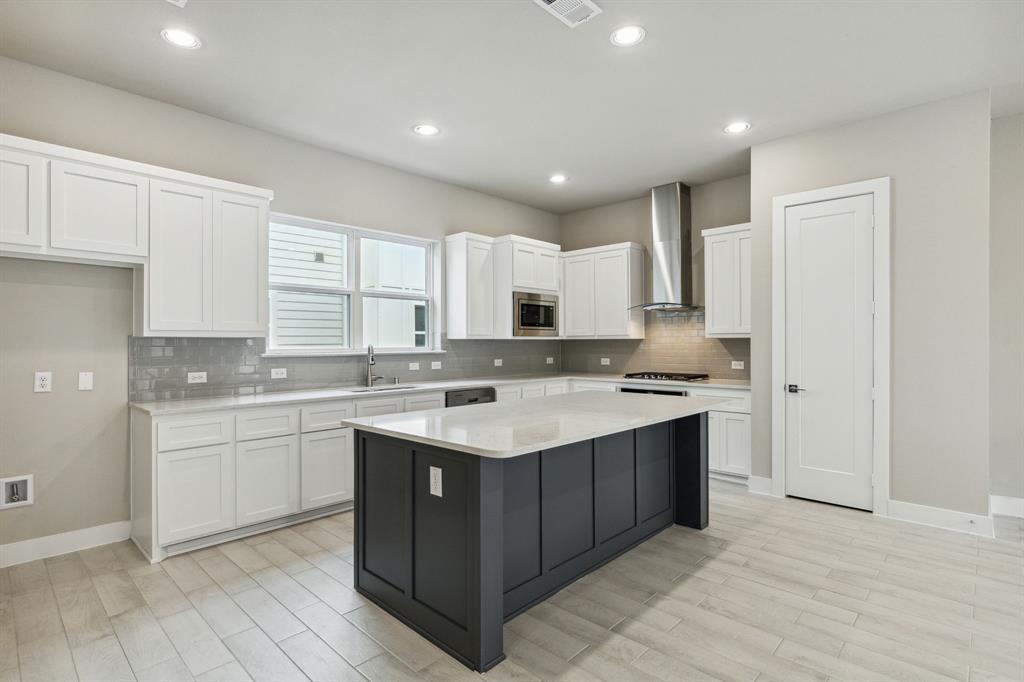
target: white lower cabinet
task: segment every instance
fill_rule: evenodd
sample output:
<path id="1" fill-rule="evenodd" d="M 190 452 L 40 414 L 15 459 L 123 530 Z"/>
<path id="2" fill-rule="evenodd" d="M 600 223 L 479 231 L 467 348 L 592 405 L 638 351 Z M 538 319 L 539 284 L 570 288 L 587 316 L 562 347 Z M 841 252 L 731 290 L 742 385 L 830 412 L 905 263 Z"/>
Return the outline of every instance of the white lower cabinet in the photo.
<path id="1" fill-rule="evenodd" d="M 300 442 L 298 436 L 284 436 L 236 443 L 236 525 L 243 526 L 283 516 L 299 511 L 300 503 Z"/>
<path id="2" fill-rule="evenodd" d="M 750 415 L 730 412 L 709 411 L 708 416 L 708 468 L 712 471 L 742 476 L 749 476 L 750 470 L 751 432 Z"/>
<path id="3" fill-rule="evenodd" d="M 354 496 L 354 431 L 350 428 L 343 428 L 304 434 L 301 439 L 301 510 L 305 510 L 351 500 Z"/>
<path id="4" fill-rule="evenodd" d="M 405 402 L 404 411 L 407 412 L 423 410 L 437 409 L 445 407 L 445 393 L 430 393 L 428 394 L 415 394 L 405 397 Z"/>
<path id="5" fill-rule="evenodd" d="M 584 391 L 593 391 L 614 392 L 618 389 L 616 383 L 582 380 L 573 380 L 571 385 L 573 392 Z"/>
<path id="6" fill-rule="evenodd" d="M 569 389 L 569 384 L 568 380 L 560 380 L 558 381 L 545 382 L 543 385 L 544 393 L 547 396 L 567 393 Z"/>
<path id="7" fill-rule="evenodd" d="M 539 382 L 522 385 L 522 390 L 521 397 L 525 399 L 541 397 L 545 396 L 545 385 Z"/>
<path id="8" fill-rule="evenodd" d="M 522 399 L 523 395 L 523 387 L 519 385 L 500 385 L 495 387 L 495 394 L 496 402 L 501 402 L 505 401 Z"/>
<path id="9" fill-rule="evenodd" d="M 356 417 L 374 416 L 397 413 L 405 411 L 405 398 L 400 396 L 390 396 L 392 397 L 363 400 L 356 401 Z"/>
<path id="10" fill-rule="evenodd" d="M 166 545 L 231 529 L 235 526 L 235 445 L 227 444 L 158 453 L 157 458 L 157 537 L 159 545 Z"/>

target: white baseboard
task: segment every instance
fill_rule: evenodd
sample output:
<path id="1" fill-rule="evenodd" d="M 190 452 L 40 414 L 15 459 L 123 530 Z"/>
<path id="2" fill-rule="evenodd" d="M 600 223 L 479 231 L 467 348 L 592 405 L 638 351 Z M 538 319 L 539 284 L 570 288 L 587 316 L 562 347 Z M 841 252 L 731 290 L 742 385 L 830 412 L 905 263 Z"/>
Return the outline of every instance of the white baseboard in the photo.
<path id="1" fill-rule="evenodd" d="M 774 497 L 779 497 L 775 493 L 773 487 L 773 478 L 750 475 L 747 480 L 748 490 L 750 493 Z"/>
<path id="2" fill-rule="evenodd" d="M 947 509 L 915 504 L 891 499 L 888 502 L 888 510 L 887 517 L 928 526 L 989 537 L 994 537 L 993 523 L 991 517 Z"/>
<path id="3" fill-rule="evenodd" d="M 126 520 L 12 543 L 0 545 L 0 568 L 6 567 L 102 545 L 128 539 L 130 534 L 131 522 Z"/>
<path id="4" fill-rule="evenodd" d="M 1020 518 L 1024 518 L 1024 498 L 1006 496 L 990 495 L 990 513 L 994 515 L 999 515 Z"/>

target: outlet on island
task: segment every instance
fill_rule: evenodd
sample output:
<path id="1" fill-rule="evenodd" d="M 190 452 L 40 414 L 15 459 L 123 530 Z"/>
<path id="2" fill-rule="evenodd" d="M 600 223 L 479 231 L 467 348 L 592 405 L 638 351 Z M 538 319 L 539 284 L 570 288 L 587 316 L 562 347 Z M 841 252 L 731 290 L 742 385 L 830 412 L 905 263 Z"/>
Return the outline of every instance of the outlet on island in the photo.
<path id="1" fill-rule="evenodd" d="M 206 383 L 207 379 L 207 373 L 204 371 L 198 371 L 194 372 L 187 372 L 187 384 L 199 384 Z"/>

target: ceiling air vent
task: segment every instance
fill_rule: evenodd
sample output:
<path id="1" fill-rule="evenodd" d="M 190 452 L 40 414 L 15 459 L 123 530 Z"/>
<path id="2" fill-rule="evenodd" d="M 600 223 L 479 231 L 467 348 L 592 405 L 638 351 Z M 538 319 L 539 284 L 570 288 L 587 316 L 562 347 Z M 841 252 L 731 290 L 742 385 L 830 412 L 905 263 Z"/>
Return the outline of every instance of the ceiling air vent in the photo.
<path id="1" fill-rule="evenodd" d="M 534 0 L 535 3 L 557 18 L 568 27 L 573 28 L 585 22 L 603 11 L 590 0 Z"/>

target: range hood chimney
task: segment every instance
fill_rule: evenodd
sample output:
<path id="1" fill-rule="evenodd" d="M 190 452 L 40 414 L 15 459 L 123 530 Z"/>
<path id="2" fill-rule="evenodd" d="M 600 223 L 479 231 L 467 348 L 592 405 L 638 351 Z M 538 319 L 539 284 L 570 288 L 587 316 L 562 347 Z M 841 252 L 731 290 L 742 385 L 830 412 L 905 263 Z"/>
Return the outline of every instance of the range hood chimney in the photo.
<path id="1" fill-rule="evenodd" d="M 682 183 L 671 183 L 653 188 L 651 194 L 652 200 L 653 260 L 652 301 L 643 306 L 644 310 L 681 311 L 701 310 L 700 306 L 694 305 L 693 297 L 692 246 L 691 239 L 690 188 Z"/>

